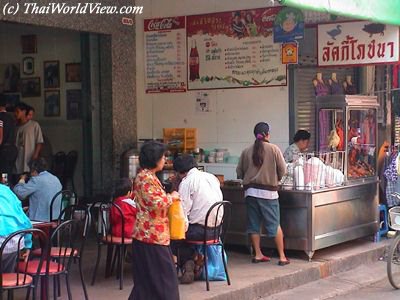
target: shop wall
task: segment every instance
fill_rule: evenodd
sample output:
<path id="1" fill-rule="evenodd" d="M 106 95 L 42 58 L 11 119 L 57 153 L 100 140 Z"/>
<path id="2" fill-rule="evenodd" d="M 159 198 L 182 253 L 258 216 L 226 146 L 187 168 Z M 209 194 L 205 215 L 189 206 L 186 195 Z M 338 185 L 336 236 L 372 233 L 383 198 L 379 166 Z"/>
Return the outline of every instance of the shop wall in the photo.
<path id="1" fill-rule="evenodd" d="M 102 140 L 101 149 L 96 149 L 102 152 L 102 180 L 101 185 L 105 191 L 110 190 L 113 176 L 119 176 L 119 158 L 122 152 L 134 144 L 137 136 L 136 119 L 136 102 L 135 79 L 136 74 L 135 59 L 135 26 L 126 25 L 122 24 L 122 16 L 117 14 L 112 15 L 90 14 L 81 15 L 77 14 L 25 14 L 21 9 L 14 15 L 0 15 L 0 20 L 33 25 L 39 25 L 56 28 L 70 29 L 85 32 L 102 34 L 100 44 L 100 59 L 102 67 L 102 81 L 107 80 L 106 84 L 100 86 L 100 99 L 107 102 L 107 110 L 101 116 L 102 123 L 107 130 L 102 131 Z M 119 6 L 128 5 L 135 5 L 135 0 L 102 0 L 101 5 L 115 5 Z M 51 1 L 43 0 L 36 0 L 36 5 L 46 5 Z M 76 5 L 83 2 L 79 0 L 69 0 L 68 5 Z M 135 15 L 128 15 L 133 19 L 135 19 Z"/>
<path id="2" fill-rule="evenodd" d="M 67 120 L 66 97 L 66 90 L 71 89 L 81 89 L 81 83 L 65 82 L 65 63 L 81 63 L 80 46 L 80 36 L 79 32 L 66 30 L 55 30 L 51 28 L 5 23 L 0 23 L 0 64 L 16 63 L 20 64 L 21 78 L 28 78 L 39 77 L 41 85 L 41 95 L 38 97 L 22 97 L 21 93 L 12 93 L 20 96 L 20 101 L 27 103 L 35 108 L 35 119 L 41 125 L 43 133 L 49 138 L 53 149 L 53 153 L 60 151 L 68 152 L 72 150 L 77 150 L 80 156 L 75 174 L 75 180 L 77 187 L 78 193 L 81 194 L 82 188 L 82 124 L 81 120 Z M 60 72 L 60 87 L 55 89 L 44 89 L 44 77 L 43 62 L 52 60 L 59 60 Z M 47 117 L 44 115 L 45 107 L 45 90 L 58 90 L 60 93 L 60 116 Z M 21 45 L 21 35 L 28 35 L 32 34 L 37 36 L 37 53 L 33 54 L 22 54 Z M 22 59 L 29 56 L 34 58 L 34 74 L 30 75 L 24 75 L 22 71 Z"/>
<path id="3" fill-rule="evenodd" d="M 239 155 L 242 149 L 254 141 L 254 137 L 252 133 L 255 123 L 262 121 L 267 121 L 271 127 L 272 142 L 276 143 L 282 150 L 288 145 L 289 137 L 289 130 L 288 87 L 249 88 L 233 89 L 208 90 L 210 98 L 211 113 L 195 113 L 195 106 L 196 90 L 183 93 L 146 94 L 144 87 L 144 51 L 143 18 L 187 15 L 263 7 L 270 5 L 270 1 L 261 0 L 241 1 L 219 0 L 196 1 L 192 0 L 140 0 L 135 4 L 144 6 L 144 14 L 136 16 L 136 41 L 137 47 L 136 54 L 137 76 L 136 80 L 137 90 L 137 106 L 138 138 L 162 138 L 162 129 L 166 127 L 198 127 L 198 145 L 203 148 L 212 148 L 219 147 L 228 148 L 231 155 Z"/>

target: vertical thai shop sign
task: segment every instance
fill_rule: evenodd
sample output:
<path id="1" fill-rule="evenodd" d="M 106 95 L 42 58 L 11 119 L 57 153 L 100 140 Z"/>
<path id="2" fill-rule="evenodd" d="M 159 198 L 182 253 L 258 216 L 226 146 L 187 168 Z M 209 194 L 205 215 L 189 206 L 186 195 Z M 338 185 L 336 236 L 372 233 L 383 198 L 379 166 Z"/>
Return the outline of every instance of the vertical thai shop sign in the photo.
<path id="1" fill-rule="evenodd" d="M 399 26 L 387 25 L 365 21 L 358 22 L 347 22 L 331 24 L 318 25 L 318 66 L 362 65 L 367 64 L 392 63 L 399 61 Z"/>
<path id="2" fill-rule="evenodd" d="M 194 90 L 199 89 L 227 88 L 269 86 L 281 86 L 287 84 L 287 76 L 286 67 L 281 61 L 281 45 L 273 42 L 273 26 L 275 18 L 281 7 L 273 7 L 269 8 L 256 9 L 187 16 L 187 56 L 188 89 Z"/>
<path id="3" fill-rule="evenodd" d="M 145 70 L 145 77 L 146 93 L 171 92 L 186 92 L 186 34 L 185 17 L 165 17 L 167 18 L 149 19 L 144 20 Z"/>

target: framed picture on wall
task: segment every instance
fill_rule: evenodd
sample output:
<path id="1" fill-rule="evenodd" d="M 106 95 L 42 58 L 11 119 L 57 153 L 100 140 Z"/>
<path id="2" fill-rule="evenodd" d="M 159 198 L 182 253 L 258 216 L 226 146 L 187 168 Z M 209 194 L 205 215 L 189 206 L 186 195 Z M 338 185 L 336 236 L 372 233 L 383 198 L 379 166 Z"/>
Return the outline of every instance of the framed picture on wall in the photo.
<path id="1" fill-rule="evenodd" d="M 60 78 L 59 61 L 44 61 L 44 88 L 59 88 L 60 86 Z"/>
<path id="2" fill-rule="evenodd" d="M 0 64 L 0 89 L 5 93 L 15 93 L 20 91 L 20 64 L 18 63 L 11 63 L 7 64 Z"/>
<path id="3" fill-rule="evenodd" d="M 34 74 L 34 58 L 32 57 L 26 57 L 24 58 L 23 59 L 23 64 L 22 62 L 23 68 L 23 74 L 26 75 L 30 75 Z"/>
<path id="4" fill-rule="evenodd" d="M 65 74 L 66 82 L 81 82 L 81 74 L 80 70 L 81 64 L 79 63 L 68 63 L 66 64 L 65 65 Z"/>
<path id="5" fill-rule="evenodd" d="M 71 120 L 82 119 L 82 95 L 81 90 L 77 89 L 66 90 L 67 115 L 67 120 Z"/>
<path id="6" fill-rule="evenodd" d="M 41 96 L 41 92 L 40 77 L 34 77 L 32 78 L 25 78 L 21 79 L 21 93 L 22 97 L 39 97 Z"/>
<path id="7" fill-rule="evenodd" d="M 21 41 L 22 53 L 24 54 L 37 53 L 37 36 L 35 35 L 22 35 L 21 37 Z"/>
<path id="8" fill-rule="evenodd" d="M 60 116 L 60 91 L 58 90 L 47 90 L 44 92 L 45 94 L 44 116 L 49 117 L 53 117 Z"/>

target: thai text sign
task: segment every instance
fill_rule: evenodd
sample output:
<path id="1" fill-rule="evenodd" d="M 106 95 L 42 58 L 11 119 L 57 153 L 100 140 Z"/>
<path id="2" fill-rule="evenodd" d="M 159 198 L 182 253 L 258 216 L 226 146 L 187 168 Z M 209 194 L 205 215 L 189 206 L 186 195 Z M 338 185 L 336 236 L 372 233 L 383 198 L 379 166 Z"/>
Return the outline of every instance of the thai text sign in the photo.
<path id="1" fill-rule="evenodd" d="M 367 64 L 392 63 L 399 61 L 399 27 L 364 21 L 358 22 L 348 22 L 333 24 L 318 25 L 318 62 L 319 66 L 362 65 Z"/>
<path id="2" fill-rule="evenodd" d="M 185 17 L 169 17 L 171 18 L 148 19 L 144 20 L 145 68 L 146 93 L 171 92 L 186 92 L 186 84 L 186 40 Z"/>
<path id="3" fill-rule="evenodd" d="M 187 26 L 188 90 L 223 88 L 282 86 L 287 84 L 286 65 L 282 64 L 280 44 L 273 43 L 273 26 L 275 18 L 281 7 L 271 7 L 262 9 L 242 10 L 191 16 L 187 16 Z"/>

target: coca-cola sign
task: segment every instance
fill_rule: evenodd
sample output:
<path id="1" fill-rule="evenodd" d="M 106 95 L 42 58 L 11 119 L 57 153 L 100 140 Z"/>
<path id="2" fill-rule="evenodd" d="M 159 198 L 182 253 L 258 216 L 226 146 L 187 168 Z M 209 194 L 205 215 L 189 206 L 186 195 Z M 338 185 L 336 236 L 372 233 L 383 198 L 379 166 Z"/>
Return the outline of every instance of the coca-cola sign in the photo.
<path id="1" fill-rule="evenodd" d="M 166 18 L 150 19 L 144 20 L 144 25 L 145 31 L 158 31 L 171 30 L 185 28 L 185 17 L 168 17 Z"/>

